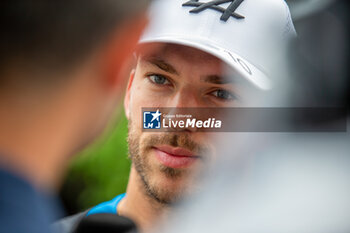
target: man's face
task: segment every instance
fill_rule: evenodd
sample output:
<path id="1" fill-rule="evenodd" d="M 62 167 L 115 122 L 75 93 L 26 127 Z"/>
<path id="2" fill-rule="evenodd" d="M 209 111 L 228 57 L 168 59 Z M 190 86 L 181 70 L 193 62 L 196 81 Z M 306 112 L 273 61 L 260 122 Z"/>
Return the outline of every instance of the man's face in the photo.
<path id="1" fill-rule="evenodd" d="M 189 47 L 173 45 L 166 45 L 161 49 L 146 53 L 139 56 L 135 72 L 131 77 L 126 96 L 125 105 L 127 116 L 129 120 L 129 134 L 128 139 L 130 156 L 134 167 L 141 178 L 147 194 L 160 203 L 168 204 L 175 201 L 190 189 L 190 185 L 196 171 L 214 156 L 216 149 L 206 133 L 187 130 L 176 132 L 142 132 L 141 125 L 142 107 L 175 107 L 179 108 L 188 107 L 194 108 L 199 107 L 225 107 L 236 106 L 239 101 L 239 88 L 228 79 L 223 77 L 222 62 L 218 59 L 204 52 Z"/>

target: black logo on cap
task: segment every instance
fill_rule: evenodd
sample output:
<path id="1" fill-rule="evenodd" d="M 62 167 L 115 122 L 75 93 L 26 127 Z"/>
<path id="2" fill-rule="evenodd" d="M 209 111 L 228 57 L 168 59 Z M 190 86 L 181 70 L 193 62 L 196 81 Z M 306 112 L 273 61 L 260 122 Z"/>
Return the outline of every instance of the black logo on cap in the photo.
<path id="1" fill-rule="evenodd" d="M 235 11 L 240 5 L 244 0 L 213 0 L 208 2 L 202 3 L 198 1 L 200 0 L 191 0 L 181 5 L 184 6 L 189 6 L 196 7 L 189 12 L 193 13 L 198 13 L 203 11 L 204 10 L 208 9 L 212 9 L 220 12 L 224 14 L 219 19 L 226 22 L 231 16 L 237 19 L 241 19 L 245 18 L 245 17 L 236 13 L 235 12 Z M 231 2 L 231 3 L 226 9 L 222 7 L 218 6 L 224 3 L 229 3 L 227 2 Z"/>

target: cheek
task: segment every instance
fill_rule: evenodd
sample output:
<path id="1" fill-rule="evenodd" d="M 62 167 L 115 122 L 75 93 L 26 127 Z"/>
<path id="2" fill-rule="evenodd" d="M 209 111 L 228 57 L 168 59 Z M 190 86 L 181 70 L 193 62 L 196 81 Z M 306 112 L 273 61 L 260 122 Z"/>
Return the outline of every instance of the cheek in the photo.
<path id="1" fill-rule="evenodd" d="M 207 160 L 206 163 L 211 164 L 217 159 L 218 155 L 218 150 L 220 145 L 218 142 L 219 138 L 218 137 L 219 133 L 214 133 L 212 132 L 208 133 L 202 132 L 199 132 L 191 134 L 192 138 L 190 138 L 202 146 L 206 147 L 208 153 L 206 156 Z"/>
<path id="2" fill-rule="evenodd" d="M 131 98 L 129 109 L 130 109 L 130 119 L 135 130 L 140 131 L 141 131 L 142 127 L 142 108 L 145 107 L 149 107 L 148 102 L 145 98 L 139 98 L 141 97 L 141 93 L 140 95 L 136 95 L 134 98 Z"/>
<path id="3" fill-rule="evenodd" d="M 166 98 L 162 97 L 160 97 L 158 93 L 147 89 L 147 85 L 140 85 L 143 83 L 135 83 L 135 84 L 130 93 L 130 100 L 129 104 L 130 114 L 130 118 L 134 123 L 134 124 L 140 128 L 143 125 L 141 124 L 142 118 L 142 108 L 157 108 L 162 106 L 166 106 L 165 103 Z"/>

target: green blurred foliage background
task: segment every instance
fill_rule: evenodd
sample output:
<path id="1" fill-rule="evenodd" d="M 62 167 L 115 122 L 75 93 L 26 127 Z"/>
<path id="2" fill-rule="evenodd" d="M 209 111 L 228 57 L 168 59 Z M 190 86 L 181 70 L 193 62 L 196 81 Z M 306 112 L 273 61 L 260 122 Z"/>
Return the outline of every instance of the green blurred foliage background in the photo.
<path id="1" fill-rule="evenodd" d="M 68 215 L 76 213 L 87 209 L 101 202 L 109 200 L 121 193 L 125 192 L 131 164 L 128 158 L 127 139 L 127 120 L 123 111 L 118 117 L 119 118 L 107 132 L 107 133 L 91 146 L 78 155 L 73 158 L 60 192 L 60 197 Z"/>

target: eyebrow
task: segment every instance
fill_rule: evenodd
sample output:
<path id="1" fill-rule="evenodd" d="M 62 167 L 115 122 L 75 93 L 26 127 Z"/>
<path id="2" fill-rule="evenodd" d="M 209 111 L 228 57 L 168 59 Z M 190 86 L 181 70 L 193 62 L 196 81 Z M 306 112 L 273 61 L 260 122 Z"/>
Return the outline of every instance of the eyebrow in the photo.
<path id="1" fill-rule="evenodd" d="M 156 66 L 162 70 L 169 73 L 177 75 L 179 75 L 179 74 L 175 68 L 171 65 L 165 61 L 161 59 L 157 58 L 146 58 L 145 60 L 150 63 Z"/>
<path id="2" fill-rule="evenodd" d="M 201 81 L 209 83 L 218 84 L 224 84 L 233 83 L 233 80 L 231 78 L 227 77 L 225 77 L 217 75 L 209 75 L 207 76 L 202 76 L 200 79 Z"/>
<path id="3" fill-rule="evenodd" d="M 180 75 L 178 71 L 170 64 L 168 63 L 164 60 L 159 58 L 153 57 L 147 57 L 149 58 L 145 58 L 144 60 L 156 66 L 160 69 L 166 72 L 177 75 Z M 217 84 L 224 84 L 233 83 L 233 82 L 232 78 L 228 77 L 225 77 L 217 75 L 208 75 L 206 76 L 202 76 L 200 79 L 200 81 L 208 83 Z"/>

